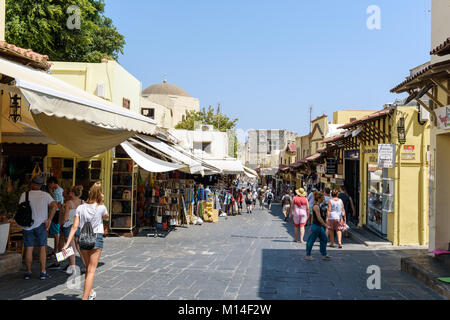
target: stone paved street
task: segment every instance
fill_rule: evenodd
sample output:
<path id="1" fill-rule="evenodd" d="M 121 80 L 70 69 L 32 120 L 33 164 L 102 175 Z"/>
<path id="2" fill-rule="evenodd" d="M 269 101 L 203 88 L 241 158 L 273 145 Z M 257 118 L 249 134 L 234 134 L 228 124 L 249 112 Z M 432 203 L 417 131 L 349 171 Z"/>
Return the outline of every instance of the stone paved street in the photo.
<path id="1" fill-rule="evenodd" d="M 322 261 L 318 252 L 318 242 L 314 248 L 313 255 L 317 260 L 310 262 L 304 260 L 305 246 L 292 241 L 293 228 L 283 221 L 280 206 L 275 205 L 272 211 L 256 211 L 250 215 L 222 218 L 219 223 L 181 228 L 164 238 L 137 237 L 133 238 L 105 238 L 105 247 L 94 283 L 98 300 L 109 299 L 129 299 L 133 300 L 154 299 L 253 299 L 444 299 L 418 281 L 400 270 L 400 257 L 418 254 L 422 251 L 416 249 L 370 248 L 347 240 L 344 244 L 344 249 L 330 249 L 329 254 L 333 257 L 333 261 Z M 53 278 L 46 281 L 39 281 L 37 268 L 33 279 L 28 281 L 22 280 L 23 272 L 0 278 L 0 299 L 80 299 L 82 291 L 66 288 L 67 275 L 59 271 L 49 271 Z M 381 290 L 368 290 L 366 283 L 367 279 L 366 268 L 371 265 L 378 265 L 381 269 Z"/>

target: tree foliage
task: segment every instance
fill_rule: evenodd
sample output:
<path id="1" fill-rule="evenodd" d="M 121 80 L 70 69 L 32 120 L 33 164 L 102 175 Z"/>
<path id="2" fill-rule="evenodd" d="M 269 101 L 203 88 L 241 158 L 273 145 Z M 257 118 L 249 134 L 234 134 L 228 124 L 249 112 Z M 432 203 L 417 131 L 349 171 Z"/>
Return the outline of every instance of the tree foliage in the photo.
<path id="1" fill-rule="evenodd" d="M 123 54 L 123 50 L 125 43 L 124 36 L 118 32 L 111 19 L 104 16 L 105 0 L 6 0 L 6 41 L 23 48 L 29 48 L 38 53 L 48 55 L 50 60 L 57 61 L 86 62 L 100 62 L 103 57 L 118 59 L 119 53 Z M 67 26 L 67 22 L 72 13 L 67 13 L 67 9 L 72 5 L 80 7 L 81 17 L 81 28 L 70 30 Z"/>
<path id="2" fill-rule="evenodd" d="M 177 129 L 194 130 L 196 122 L 201 122 L 202 124 L 211 125 L 213 126 L 215 130 L 218 130 L 222 132 L 225 132 L 234 128 L 238 120 L 237 118 L 232 120 L 227 116 L 221 113 L 219 107 L 215 113 L 212 106 L 209 106 L 207 110 L 204 108 L 199 111 L 187 111 L 186 114 L 185 119 L 177 124 L 175 128 Z"/>

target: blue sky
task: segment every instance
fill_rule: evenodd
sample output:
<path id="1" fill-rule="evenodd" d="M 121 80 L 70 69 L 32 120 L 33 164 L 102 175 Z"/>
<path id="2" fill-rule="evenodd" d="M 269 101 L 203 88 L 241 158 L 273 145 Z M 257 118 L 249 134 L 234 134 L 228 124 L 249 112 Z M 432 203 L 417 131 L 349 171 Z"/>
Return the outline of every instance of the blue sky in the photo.
<path id="1" fill-rule="evenodd" d="M 313 117 L 326 113 L 331 119 L 333 111 L 345 109 L 380 109 L 384 103 L 392 102 L 399 96 L 390 94 L 389 90 L 402 81 L 410 69 L 429 60 L 430 42 L 430 0 L 316 0 L 312 1 L 300 0 L 239 0 L 215 1 L 197 0 L 134 1 L 106 0 L 106 15 L 112 18 L 119 31 L 125 35 L 127 44 L 119 62 L 143 83 L 143 88 L 162 81 L 166 72 L 169 82 L 180 86 L 193 96 L 200 99 L 201 107 L 221 103 L 223 112 L 233 118 L 239 118 L 238 129 L 288 129 L 305 135 L 309 130 L 309 105 L 313 105 Z M 370 15 L 365 12 L 371 4 L 381 8 L 381 30 L 369 30 L 365 24 Z"/>

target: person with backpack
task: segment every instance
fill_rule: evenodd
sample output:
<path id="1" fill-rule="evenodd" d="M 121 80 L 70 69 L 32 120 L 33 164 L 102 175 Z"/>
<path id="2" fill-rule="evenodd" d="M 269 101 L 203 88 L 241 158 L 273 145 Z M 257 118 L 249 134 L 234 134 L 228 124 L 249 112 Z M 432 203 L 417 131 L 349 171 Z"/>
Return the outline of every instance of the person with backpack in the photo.
<path id="1" fill-rule="evenodd" d="M 286 192 L 284 196 L 283 196 L 281 200 L 282 206 L 282 210 L 283 214 L 285 217 L 284 221 L 286 221 L 288 220 L 291 206 L 292 196 L 292 191 L 288 190 L 286 190 Z"/>
<path id="2" fill-rule="evenodd" d="M 298 242 L 299 232 L 300 230 L 300 243 L 304 243 L 305 226 L 307 223 L 309 216 L 309 204 L 307 198 L 306 199 L 307 194 L 303 188 L 300 188 L 295 191 L 297 195 L 296 195 L 291 203 L 291 210 L 290 217 L 292 219 L 294 226 L 295 237 L 294 242 Z"/>
<path id="3" fill-rule="evenodd" d="M 341 186 L 340 188 L 340 192 L 338 196 L 342 201 L 343 201 L 346 214 L 346 222 L 353 221 L 353 223 L 356 216 L 356 211 L 353 200 L 352 199 L 348 193 L 346 188 L 345 186 Z M 344 234 L 346 236 L 344 237 L 349 237 L 348 233 L 346 230 Z"/>
<path id="4" fill-rule="evenodd" d="M 315 191 L 314 194 L 314 202 L 312 219 L 311 230 L 311 234 L 308 239 L 306 249 L 306 260 L 309 261 L 315 260 L 311 256 L 311 252 L 314 244 L 319 237 L 320 241 L 320 252 L 324 260 L 329 260 L 331 257 L 327 253 L 327 239 L 326 230 L 328 227 L 326 223 L 327 216 L 328 210 L 328 205 L 326 201 L 324 201 L 324 197 L 322 193 Z"/>
<path id="5" fill-rule="evenodd" d="M 23 228 L 23 235 L 25 251 L 25 262 L 27 270 L 24 279 L 29 280 L 32 275 L 31 270 L 34 246 L 39 247 L 40 266 L 41 268 L 40 279 L 45 280 L 50 278 L 46 270 L 46 258 L 47 236 L 47 232 L 57 209 L 57 204 L 50 194 L 41 190 L 45 178 L 41 175 L 36 175 L 31 182 L 31 190 L 22 194 L 19 200 L 19 208 L 15 217 L 16 222 Z M 52 209 L 49 216 L 49 207 Z"/>
<path id="6" fill-rule="evenodd" d="M 63 194 L 65 190 L 59 186 L 57 177 L 50 177 L 47 181 L 48 188 L 57 204 L 57 210 L 55 215 L 52 220 L 49 230 L 49 234 L 53 236 L 54 240 L 54 247 L 52 255 L 56 257 L 56 253 L 61 251 L 63 245 L 61 233 L 61 229 L 63 217 L 62 216 L 64 202 L 64 198 Z M 49 269 L 54 270 L 60 270 L 60 263 L 56 262 L 49 267 Z"/>
<path id="7" fill-rule="evenodd" d="M 69 247 L 79 227 L 81 228 L 79 242 L 82 255 L 86 265 L 85 283 L 82 300 L 94 300 L 96 297 L 96 292 L 92 290 L 95 274 L 103 248 L 103 233 L 104 235 L 103 219 L 110 217 L 104 204 L 104 197 L 101 182 L 97 182 L 90 188 L 89 195 L 87 202 L 77 207 L 74 221 L 68 238 L 63 248 L 63 252 Z"/>

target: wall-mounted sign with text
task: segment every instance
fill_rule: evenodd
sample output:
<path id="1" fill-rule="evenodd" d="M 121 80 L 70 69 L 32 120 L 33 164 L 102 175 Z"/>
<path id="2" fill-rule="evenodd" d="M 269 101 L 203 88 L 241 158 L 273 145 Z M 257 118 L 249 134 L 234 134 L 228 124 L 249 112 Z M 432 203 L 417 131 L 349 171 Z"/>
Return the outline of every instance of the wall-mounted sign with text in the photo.
<path id="1" fill-rule="evenodd" d="M 396 145 L 392 144 L 379 144 L 378 147 L 378 167 L 381 168 L 395 168 L 395 157 Z"/>

